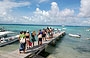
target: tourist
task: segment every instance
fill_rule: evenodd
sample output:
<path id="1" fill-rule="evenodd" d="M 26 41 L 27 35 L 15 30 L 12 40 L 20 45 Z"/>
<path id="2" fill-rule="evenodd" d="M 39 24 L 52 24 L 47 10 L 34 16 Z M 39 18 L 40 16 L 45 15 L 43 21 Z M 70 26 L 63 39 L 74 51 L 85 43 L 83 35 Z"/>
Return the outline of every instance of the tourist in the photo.
<path id="1" fill-rule="evenodd" d="M 46 39 L 50 39 L 49 34 L 49 29 L 46 29 Z"/>
<path id="2" fill-rule="evenodd" d="M 53 38 L 53 30 L 50 26 L 50 36 L 48 37 Z"/>
<path id="3" fill-rule="evenodd" d="M 39 29 L 38 36 L 38 44 L 39 46 L 42 45 L 42 36 L 43 32 L 40 30 Z"/>
<path id="4" fill-rule="evenodd" d="M 34 30 L 31 34 L 31 38 L 32 37 L 31 39 L 34 47 L 34 43 L 36 40 L 35 41 L 36 32 Z"/>
<path id="5" fill-rule="evenodd" d="M 46 30 L 44 28 L 43 30 L 42 33 L 43 31 L 42 38 L 45 42 L 46 40 L 47 42 L 46 37 Z"/>
<path id="6" fill-rule="evenodd" d="M 21 31 L 19 36 L 19 40 L 20 44 L 19 52 L 20 54 L 22 50 L 24 54 L 25 53 L 25 49 L 26 41 L 25 32 L 23 31 Z"/>
<path id="7" fill-rule="evenodd" d="M 31 48 L 29 47 L 30 37 L 29 31 L 27 31 L 25 35 L 26 37 L 26 45 L 27 49 Z"/>

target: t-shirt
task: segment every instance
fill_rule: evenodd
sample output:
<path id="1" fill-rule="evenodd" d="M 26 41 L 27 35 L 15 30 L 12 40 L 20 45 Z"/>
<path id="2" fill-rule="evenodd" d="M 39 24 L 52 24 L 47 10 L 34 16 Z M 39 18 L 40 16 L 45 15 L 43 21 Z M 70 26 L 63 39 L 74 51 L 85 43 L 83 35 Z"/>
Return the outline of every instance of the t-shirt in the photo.
<path id="1" fill-rule="evenodd" d="M 20 34 L 19 38 L 20 37 L 21 38 L 25 38 L 26 37 L 25 34 Z"/>
<path id="2" fill-rule="evenodd" d="M 41 30 L 39 34 L 43 34 L 43 32 Z"/>

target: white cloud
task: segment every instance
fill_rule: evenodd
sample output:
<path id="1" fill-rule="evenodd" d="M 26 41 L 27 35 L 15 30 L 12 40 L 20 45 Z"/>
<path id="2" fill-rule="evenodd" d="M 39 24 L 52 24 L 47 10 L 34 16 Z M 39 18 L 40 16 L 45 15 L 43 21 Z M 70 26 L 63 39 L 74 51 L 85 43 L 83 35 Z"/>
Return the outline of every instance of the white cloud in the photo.
<path id="1" fill-rule="evenodd" d="M 7 2 L 3 1 L 2 0 L 2 4 L 5 5 L 3 7 L 5 8 L 1 8 L 6 11 L 1 11 L 4 13 L 1 13 L 5 16 L 4 17 L 3 19 L 5 19 L 1 21 L 7 21 L 8 18 L 8 23 L 18 23 L 31 24 L 68 24 L 72 23 L 72 21 L 76 22 L 76 19 L 72 19 L 73 13 L 74 15 L 74 10 L 69 9 L 67 8 L 63 10 L 60 10 L 57 3 L 56 2 L 52 2 L 51 5 L 51 9 L 47 11 L 39 9 L 40 8 L 36 8 L 36 11 L 32 12 L 35 14 L 31 16 L 25 16 L 17 17 L 13 16 L 9 15 L 11 14 L 7 15 L 8 12 L 11 13 L 8 11 L 15 7 L 27 6 L 29 3 L 25 2 L 21 3 L 12 2 L 7 0 Z M 11 6 L 6 6 L 8 4 Z"/>
<path id="2" fill-rule="evenodd" d="M 39 0 L 39 3 L 41 3 L 49 1 L 50 0 Z"/>
<path id="3" fill-rule="evenodd" d="M 72 17 L 74 13 L 74 10 L 67 9 L 67 8 L 61 11 L 60 10 L 57 3 L 56 2 L 52 2 L 51 5 L 51 9 L 49 11 L 41 10 L 38 8 L 37 7 L 35 13 L 34 11 L 34 16 L 33 17 L 35 18 L 30 18 L 33 20 L 38 22 L 35 23 L 39 24 L 37 23 L 46 24 L 62 24 L 66 22 L 64 21 L 68 21 L 66 18 L 66 17 L 70 19 L 71 15 Z"/>
<path id="4" fill-rule="evenodd" d="M 9 0 L 2 0 L 4 1 L 0 1 L 0 14 L 5 14 L 13 8 L 15 7 L 19 7 L 26 6 L 30 4 L 29 2 L 21 2 L 19 3 L 13 2 Z"/>
<path id="5" fill-rule="evenodd" d="M 7 0 L 7 3 L 6 0 L 3 1 L 0 1 L 0 8 L 1 9 L 0 12 L 0 19 L 4 19 L 2 20 L 0 20 L 0 22 L 9 23 L 17 23 L 32 24 L 58 24 L 73 25 L 90 25 L 90 19 L 89 21 L 90 18 L 86 19 L 85 17 L 86 20 L 81 20 L 83 19 L 74 15 L 75 14 L 73 9 L 70 9 L 66 8 L 62 10 L 61 11 L 59 6 L 58 8 L 58 4 L 56 2 L 52 2 L 51 5 L 51 6 L 50 10 L 47 11 L 43 10 L 39 9 L 41 8 L 36 8 L 36 10 L 34 11 L 32 16 L 25 16 L 27 15 L 18 17 L 12 16 L 11 11 L 12 9 L 16 7 L 17 9 L 17 7 L 21 7 L 30 5 L 30 3 L 26 2 L 19 2 L 17 3 L 10 0 Z M 90 13 L 89 10 L 85 11 L 86 10 L 84 5 L 85 4 L 81 4 L 84 3 L 85 2 L 82 2 L 86 0 L 81 0 L 81 1 L 82 3 L 81 3 L 80 14 L 79 12 L 78 16 L 87 17 L 90 15 L 85 15 Z M 86 9 L 88 7 L 87 5 Z M 3 4 L 3 7 L 1 7 L 2 6 Z"/>
<path id="6" fill-rule="evenodd" d="M 60 10 L 57 3 L 56 2 L 52 2 L 51 5 L 51 9 L 49 11 L 41 10 L 38 8 L 37 7 L 35 13 L 34 11 L 35 16 L 34 16 L 33 20 L 38 21 L 35 23 L 49 24 L 59 24 L 72 25 L 87 25 L 85 26 L 90 25 L 90 19 L 82 18 L 75 16 L 74 10 L 72 9 L 64 8 L 66 9 Z M 86 11 L 86 13 L 90 13 L 88 12 Z M 88 9 L 88 11 L 89 11 L 89 10 Z M 81 12 L 80 11 L 80 13 L 81 13 Z M 84 14 L 85 14 L 85 13 L 84 12 Z M 80 14 L 79 13 L 79 15 L 80 15 Z M 32 18 L 31 17 L 31 19 L 32 19 Z M 83 20 L 82 21 L 82 19 L 83 19 Z M 86 20 L 85 21 L 85 19 L 86 19 Z"/>
<path id="7" fill-rule="evenodd" d="M 36 8 L 36 11 L 34 13 L 38 15 L 38 14 L 42 14 L 42 11 L 38 8 Z"/>
<path id="8" fill-rule="evenodd" d="M 15 2 L 14 2 L 10 0 L 4 0 L 0 1 L 0 20 L 3 19 L 3 21 L 9 21 L 9 22 L 13 20 L 14 22 L 13 17 L 11 13 L 12 9 L 14 8 L 26 6 L 30 5 L 30 3 L 28 2 L 17 2 L 19 3 Z"/>
<path id="9" fill-rule="evenodd" d="M 52 2 L 51 5 L 51 11 L 50 9 L 49 13 L 51 16 L 55 16 L 59 15 L 59 8 L 56 2 Z"/>
<path id="10" fill-rule="evenodd" d="M 27 16 L 23 16 L 24 19 L 29 19 L 29 17 Z"/>
<path id="11" fill-rule="evenodd" d="M 90 17 L 90 0 L 81 0 L 80 11 L 81 12 L 77 15 L 80 17 Z"/>
<path id="12" fill-rule="evenodd" d="M 43 11 L 38 8 L 35 9 L 37 10 L 33 13 L 38 16 L 40 15 L 41 16 L 49 16 L 49 13 L 47 11 L 43 10 Z"/>
<path id="13" fill-rule="evenodd" d="M 82 25 L 89 26 L 90 26 L 90 18 L 86 18 L 86 19 L 82 21 Z"/>
<path id="14" fill-rule="evenodd" d="M 49 11 L 41 10 L 42 9 L 36 8 L 36 11 L 33 12 L 35 14 L 31 16 L 23 16 L 21 18 L 16 18 L 19 19 L 18 22 L 17 21 L 15 21 L 16 23 L 24 23 L 24 24 L 69 24 L 72 23 L 72 21 L 74 21 L 76 23 L 76 19 L 73 20 L 73 18 L 71 16 L 73 16 L 74 13 L 74 10 L 67 9 L 67 8 L 61 11 L 59 10 L 59 8 L 56 2 L 53 2 L 51 3 L 51 9 Z M 68 22 L 68 21 L 70 21 Z M 16 20 L 16 19 L 15 19 Z M 69 20 L 68 20 L 69 19 Z M 73 24 L 74 24 L 74 23 Z"/>
<path id="15" fill-rule="evenodd" d="M 54 10 L 59 11 L 59 8 L 57 3 L 56 2 L 52 2 L 51 5 L 51 10 L 56 11 Z"/>
<path id="16" fill-rule="evenodd" d="M 71 10 L 66 8 L 65 10 L 64 8 L 64 10 L 60 12 L 60 15 L 65 17 L 65 16 L 69 17 L 67 16 L 73 16 L 74 14 L 74 10 Z"/>

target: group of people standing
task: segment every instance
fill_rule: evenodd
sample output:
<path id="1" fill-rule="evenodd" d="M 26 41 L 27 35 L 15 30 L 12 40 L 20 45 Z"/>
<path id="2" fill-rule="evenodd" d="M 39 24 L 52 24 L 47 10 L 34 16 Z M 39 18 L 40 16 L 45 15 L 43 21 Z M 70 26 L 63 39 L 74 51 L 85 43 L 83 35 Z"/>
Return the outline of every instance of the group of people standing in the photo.
<path id="1" fill-rule="evenodd" d="M 24 54 L 25 52 L 25 50 L 30 48 L 30 47 L 34 46 L 34 41 L 35 43 L 36 39 L 35 40 L 37 34 L 38 41 L 38 46 L 42 45 L 42 41 L 47 41 L 47 39 L 49 39 L 53 37 L 53 33 L 54 29 L 46 27 L 48 28 L 41 30 L 38 31 L 38 34 L 35 33 L 37 32 L 33 31 L 30 35 L 29 31 L 21 31 L 19 36 L 19 40 L 20 44 L 19 52 L 20 54 L 22 50 Z M 31 38 L 30 36 L 31 34 Z M 31 42 L 32 40 L 32 44 Z M 31 40 L 31 41 L 30 42 L 30 40 Z"/>
<path id="2" fill-rule="evenodd" d="M 36 32 L 34 30 L 31 34 L 32 40 L 31 38 L 32 42 L 31 44 L 30 39 L 30 35 L 29 31 L 21 31 L 19 36 L 19 40 L 20 44 L 19 52 L 20 54 L 22 50 L 24 54 L 25 52 L 25 50 L 30 48 L 31 46 L 32 48 L 32 43 L 34 47 L 34 41 L 36 41 L 35 38 Z"/>

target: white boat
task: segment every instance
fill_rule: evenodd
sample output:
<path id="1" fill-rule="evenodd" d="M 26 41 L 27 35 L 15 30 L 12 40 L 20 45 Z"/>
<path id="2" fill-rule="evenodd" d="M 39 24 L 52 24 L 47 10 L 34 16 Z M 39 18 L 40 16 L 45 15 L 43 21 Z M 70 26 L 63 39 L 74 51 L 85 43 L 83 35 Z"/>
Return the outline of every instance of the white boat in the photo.
<path id="1" fill-rule="evenodd" d="M 1 30 L 0 33 L 0 47 L 3 46 L 7 45 L 8 44 L 12 43 L 18 40 L 19 35 L 17 35 L 17 33 L 10 31 Z"/>
<path id="2" fill-rule="evenodd" d="M 0 37 L 4 37 L 8 35 L 6 34 L 12 34 L 16 32 L 8 31 L 2 31 L 4 32 L 0 32 Z"/>
<path id="3" fill-rule="evenodd" d="M 88 40 L 90 40 L 90 38 L 85 38 Z"/>
<path id="4" fill-rule="evenodd" d="M 72 34 L 68 34 L 69 36 L 79 38 L 82 36 L 80 35 Z"/>
<path id="5" fill-rule="evenodd" d="M 16 36 L 13 36 L 5 38 L 4 37 L 0 39 L 0 47 L 4 46 L 11 43 L 18 41 L 18 39 L 19 35 L 14 35 Z"/>

